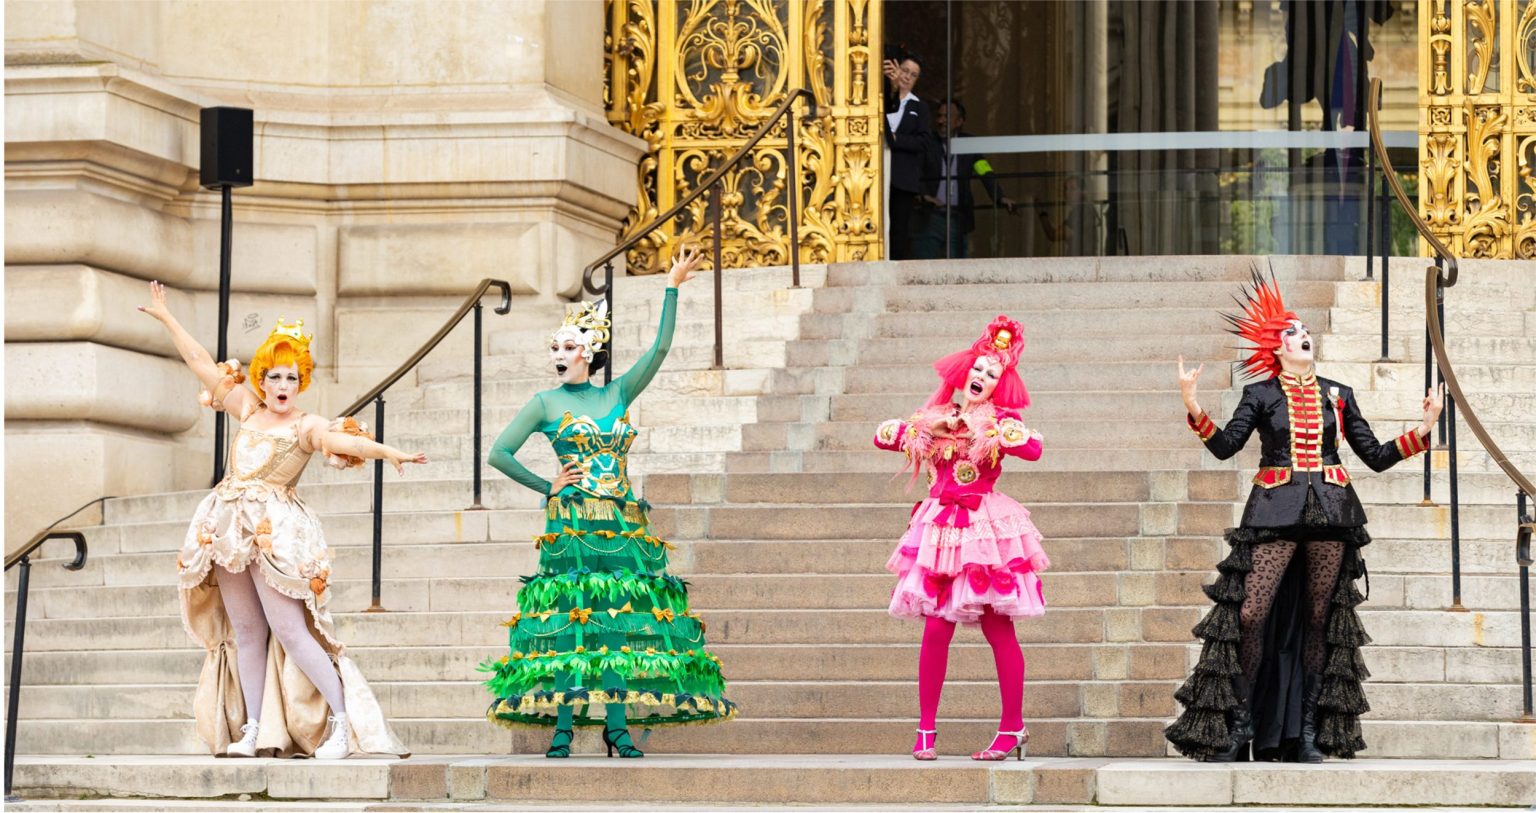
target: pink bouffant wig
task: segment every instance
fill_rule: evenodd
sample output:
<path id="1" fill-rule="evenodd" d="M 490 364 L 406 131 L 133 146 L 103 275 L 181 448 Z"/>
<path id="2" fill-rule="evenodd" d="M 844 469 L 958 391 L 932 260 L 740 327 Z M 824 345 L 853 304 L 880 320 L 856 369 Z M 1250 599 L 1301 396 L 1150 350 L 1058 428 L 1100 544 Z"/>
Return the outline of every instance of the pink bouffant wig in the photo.
<path id="1" fill-rule="evenodd" d="M 1030 400 L 1026 389 L 1016 369 L 1024 346 L 1023 328 L 1020 323 L 1000 314 L 988 326 L 981 337 L 969 348 L 944 357 L 933 363 L 942 383 L 924 406 L 931 407 L 948 405 L 956 391 L 964 388 L 970 371 L 977 358 L 984 356 L 994 359 L 1002 365 L 1003 370 L 991 399 L 993 404 L 999 407 L 1021 410 L 1029 406 Z"/>

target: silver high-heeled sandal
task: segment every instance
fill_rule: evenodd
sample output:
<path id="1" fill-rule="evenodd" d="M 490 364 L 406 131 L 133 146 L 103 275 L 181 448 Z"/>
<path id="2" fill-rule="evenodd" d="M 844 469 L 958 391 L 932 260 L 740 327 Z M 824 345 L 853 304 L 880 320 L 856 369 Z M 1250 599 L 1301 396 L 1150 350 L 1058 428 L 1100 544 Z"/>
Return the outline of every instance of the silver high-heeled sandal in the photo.
<path id="1" fill-rule="evenodd" d="M 1009 754 L 1016 752 L 1019 760 L 1024 759 L 1025 747 L 1029 739 L 1028 729 L 1025 727 L 1016 732 L 1011 732 L 999 730 L 992 744 L 996 744 L 996 737 L 1016 737 L 1016 745 L 1004 750 L 998 750 L 991 748 L 972 754 L 972 759 L 979 761 L 1004 761 Z"/>
<path id="2" fill-rule="evenodd" d="M 912 754 L 915 759 L 921 761 L 931 761 L 936 760 L 936 730 L 926 730 L 919 728 L 915 730 L 920 734 L 917 745 L 926 742 L 926 747 L 913 749 Z"/>

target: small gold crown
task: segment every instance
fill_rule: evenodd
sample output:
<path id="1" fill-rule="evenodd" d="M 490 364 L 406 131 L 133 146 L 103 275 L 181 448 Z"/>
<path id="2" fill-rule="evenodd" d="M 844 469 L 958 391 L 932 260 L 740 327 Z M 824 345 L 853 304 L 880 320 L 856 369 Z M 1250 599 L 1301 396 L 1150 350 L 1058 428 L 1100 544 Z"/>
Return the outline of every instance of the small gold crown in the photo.
<path id="1" fill-rule="evenodd" d="M 1007 329 L 998 330 L 998 332 L 994 338 L 993 345 L 997 350 L 1006 350 L 1011 346 L 1012 335 L 1011 331 Z"/>
<path id="2" fill-rule="evenodd" d="M 269 336 L 269 340 L 274 336 L 280 335 L 292 339 L 306 351 L 313 337 L 304 335 L 302 331 L 304 320 L 300 319 L 293 323 L 285 324 L 283 318 L 279 316 L 276 325 Z"/>

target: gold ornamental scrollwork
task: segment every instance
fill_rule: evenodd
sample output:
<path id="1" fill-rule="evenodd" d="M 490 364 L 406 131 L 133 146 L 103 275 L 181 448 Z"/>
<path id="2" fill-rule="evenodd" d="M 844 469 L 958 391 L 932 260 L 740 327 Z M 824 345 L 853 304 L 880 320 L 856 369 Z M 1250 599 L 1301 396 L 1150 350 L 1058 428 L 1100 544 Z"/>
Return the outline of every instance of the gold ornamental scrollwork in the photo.
<path id="1" fill-rule="evenodd" d="M 1536 0 L 1425 0 L 1426 13 L 1420 14 L 1420 52 L 1419 208 L 1427 224 L 1460 257 L 1536 259 L 1536 63 Z"/>
<path id="2" fill-rule="evenodd" d="M 816 111 L 798 111 L 795 119 L 798 174 L 792 178 L 783 125 L 758 144 L 749 160 L 721 180 L 721 259 L 726 268 L 777 265 L 789 262 L 789 183 L 798 183 L 800 258 L 815 263 L 879 258 L 880 205 L 878 98 L 869 91 L 870 42 L 878 42 L 879 3 L 860 0 L 606 0 L 605 98 L 609 123 L 647 141 L 649 151 L 637 167 L 638 203 L 624 223 L 623 236 L 632 236 L 669 208 L 744 144 L 792 88 L 806 88 L 816 97 Z M 713 240 L 710 195 L 703 196 L 675 219 L 652 233 L 625 257 L 629 273 L 652 273 L 662 269 L 678 245 Z"/>

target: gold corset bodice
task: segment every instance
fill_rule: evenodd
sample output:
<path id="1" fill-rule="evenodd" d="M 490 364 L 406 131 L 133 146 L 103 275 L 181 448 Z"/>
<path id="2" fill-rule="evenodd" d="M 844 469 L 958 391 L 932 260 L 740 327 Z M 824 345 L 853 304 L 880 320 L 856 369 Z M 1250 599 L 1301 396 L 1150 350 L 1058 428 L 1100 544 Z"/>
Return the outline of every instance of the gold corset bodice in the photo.
<path id="1" fill-rule="evenodd" d="M 216 489 L 220 496 L 231 498 L 241 496 L 263 496 L 268 493 L 289 496 L 302 475 L 312 453 L 302 449 L 293 428 L 271 433 L 242 426 L 232 442 L 227 473 Z"/>

